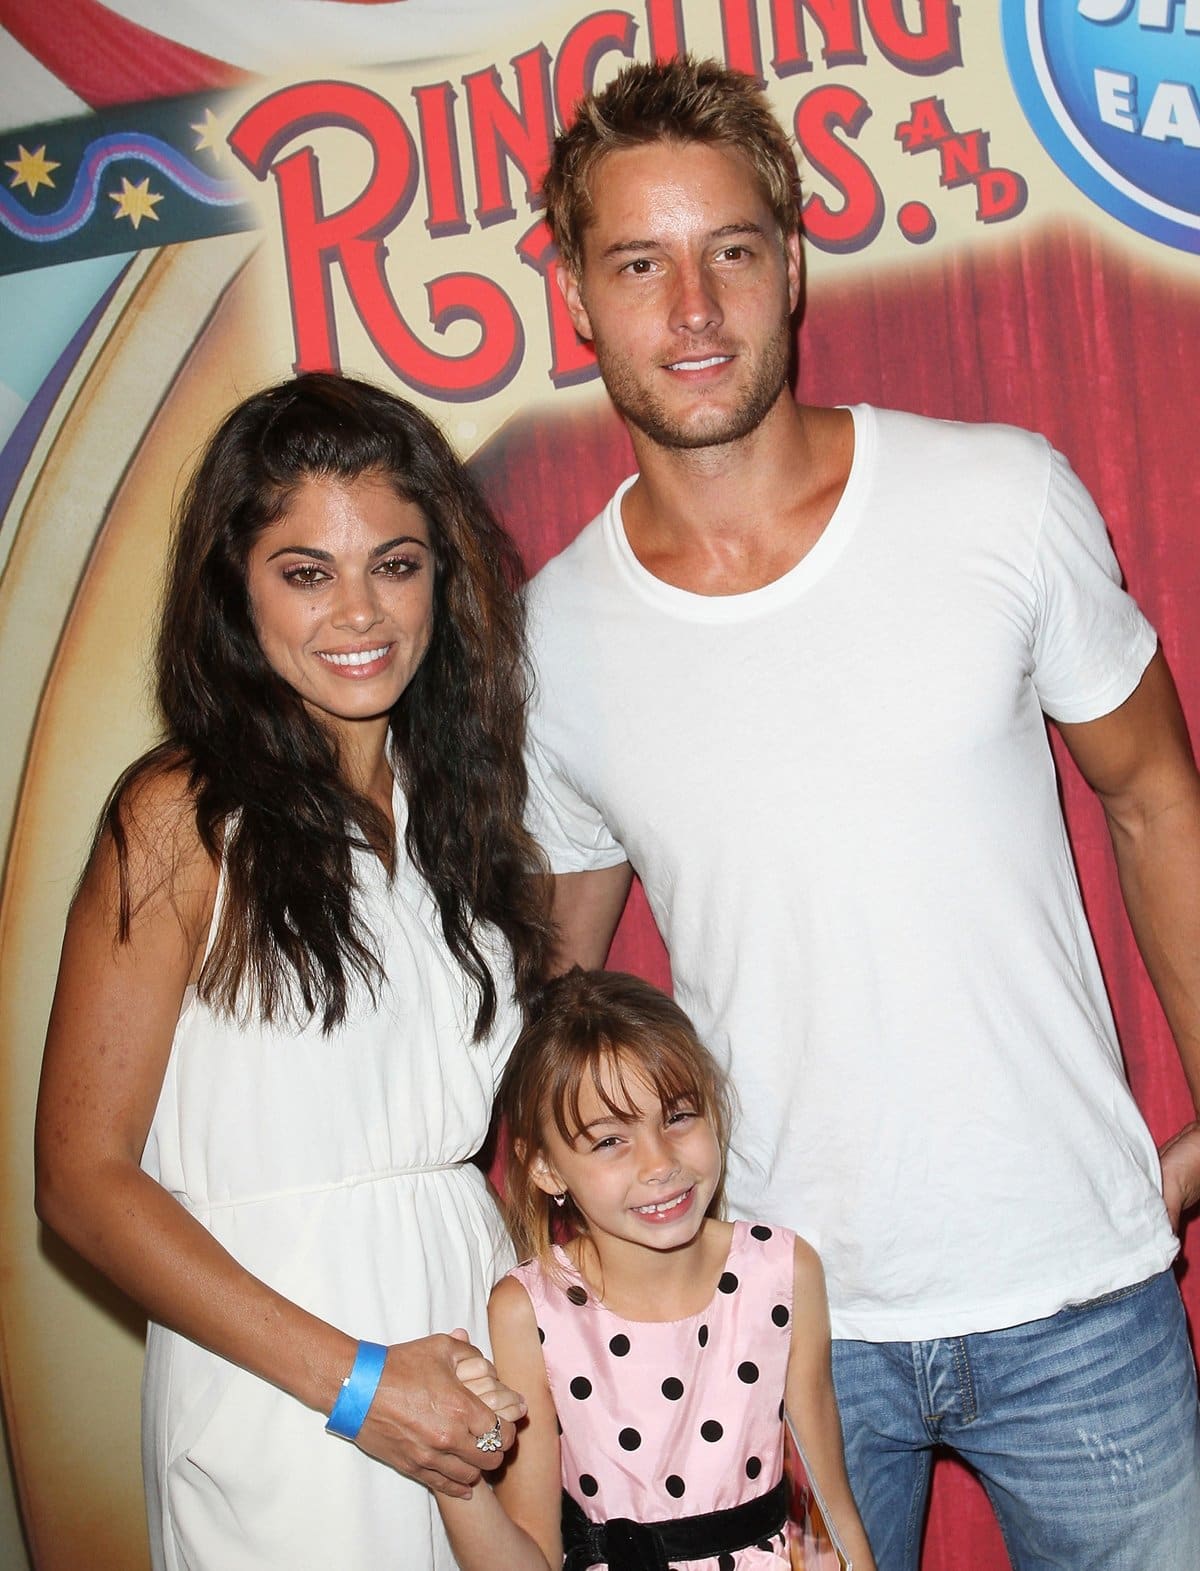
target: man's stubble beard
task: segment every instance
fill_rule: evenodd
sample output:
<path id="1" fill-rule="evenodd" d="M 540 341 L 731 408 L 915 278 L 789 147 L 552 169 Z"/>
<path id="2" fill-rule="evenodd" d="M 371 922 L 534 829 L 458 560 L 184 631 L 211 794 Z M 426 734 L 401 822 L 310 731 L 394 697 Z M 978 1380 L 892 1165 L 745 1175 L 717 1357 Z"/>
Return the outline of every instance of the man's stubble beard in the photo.
<path id="1" fill-rule="evenodd" d="M 689 420 L 682 420 L 640 382 L 625 357 L 610 354 L 597 340 L 594 346 L 601 375 L 613 404 L 623 418 L 656 445 L 667 449 L 694 450 L 737 442 L 752 433 L 761 424 L 787 385 L 791 358 L 790 319 L 786 319 L 764 347 L 763 356 L 749 385 L 734 407 L 708 410 L 701 419 L 695 412 Z M 700 349 L 696 357 L 714 352 Z"/>

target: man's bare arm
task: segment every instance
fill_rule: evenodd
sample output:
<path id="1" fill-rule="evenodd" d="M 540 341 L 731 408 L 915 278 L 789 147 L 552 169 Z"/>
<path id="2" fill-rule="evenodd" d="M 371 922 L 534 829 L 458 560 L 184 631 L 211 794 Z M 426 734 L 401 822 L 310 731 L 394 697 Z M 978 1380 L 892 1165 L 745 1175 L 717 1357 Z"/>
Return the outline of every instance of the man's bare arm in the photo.
<path id="1" fill-rule="evenodd" d="M 1134 935 L 1173 1034 L 1196 1108 L 1200 1109 L 1200 783 L 1185 722 L 1166 661 L 1159 650 L 1132 695 L 1112 713 L 1091 722 L 1060 725 L 1061 734 L 1082 774 L 1101 799 L 1112 839 L 1123 896 Z M 1181 1131 L 1162 1148 L 1164 1194 L 1173 1223 L 1181 1211 L 1200 1200 L 1200 1120 Z"/>
<path id="2" fill-rule="evenodd" d="M 553 915 L 557 931 L 550 967 L 551 974 L 558 974 L 578 965 L 588 970 L 603 967 L 632 883 L 632 868 L 627 861 L 608 868 L 556 875 L 553 880 Z"/>

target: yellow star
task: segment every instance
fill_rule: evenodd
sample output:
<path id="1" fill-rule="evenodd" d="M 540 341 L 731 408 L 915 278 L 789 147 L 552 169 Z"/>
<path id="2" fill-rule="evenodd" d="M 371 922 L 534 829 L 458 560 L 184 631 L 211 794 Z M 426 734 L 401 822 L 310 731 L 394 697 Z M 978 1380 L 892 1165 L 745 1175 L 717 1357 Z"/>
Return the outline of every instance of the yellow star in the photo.
<path id="1" fill-rule="evenodd" d="M 203 123 L 191 124 L 190 128 L 197 134 L 198 138 L 195 148 L 196 152 L 208 149 L 219 162 L 225 155 L 225 140 L 221 133 L 221 125 L 211 108 L 205 108 Z"/>
<path id="2" fill-rule="evenodd" d="M 157 221 L 158 216 L 154 211 L 154 205 L 163 200 L 162 195 L 149 192 L 149 175 L 135 187 L 127 178 L 122 177 L 122 191 L 110 192 L 109 196 L 117 205 L 114 218 L 128 218 L 136 230 L 143 218 Z"/>
<path id="3" fill-rule="evenodd" d="M 32 153 L 19 143 L 19 156 L 16 160 L 6 161 L 6 165 L 14 172 L 9 188 L 23 184 L 27 186 L 29 193 L 33 196 L 41 183 L 53 188 L 55 183 L 50 177 L 50 172 L 60 167 L 60 163 L 45 158 L 45 144 Z"/>

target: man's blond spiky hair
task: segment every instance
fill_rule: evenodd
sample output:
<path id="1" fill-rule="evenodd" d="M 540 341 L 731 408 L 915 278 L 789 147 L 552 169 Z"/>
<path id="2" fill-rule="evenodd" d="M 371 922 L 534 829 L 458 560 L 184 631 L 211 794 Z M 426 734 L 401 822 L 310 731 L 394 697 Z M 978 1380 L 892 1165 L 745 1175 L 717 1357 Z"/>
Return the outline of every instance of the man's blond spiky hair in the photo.
<path id="1" fill-rule="evenodd" d="M 750 162 L 784 239 L 799 229 L 799 181 L 794 153 L 761 88 L 752 78 L 712 60 L 696 60 L 687 55 L 660 62 L 630 64 L 601 92 L 582 99 L 572 126 L 557 137 L 543 188 L 547 219 L 563 261 L 577 277 L 581 271 L 583 235 L 591 219 L 590 185 L 598 164 L 611 152 L 661 141 L 697 142 L 738 152 Z"/>

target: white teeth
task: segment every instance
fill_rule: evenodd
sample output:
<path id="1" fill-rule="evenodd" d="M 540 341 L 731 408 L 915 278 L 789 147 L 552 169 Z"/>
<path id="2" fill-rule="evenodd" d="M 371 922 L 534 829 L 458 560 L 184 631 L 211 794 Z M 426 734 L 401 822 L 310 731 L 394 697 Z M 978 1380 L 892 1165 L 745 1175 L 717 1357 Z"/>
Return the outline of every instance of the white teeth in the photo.
<path id="1" fill-rule="evenodd" d="M 671 369 L 682 370 L 693 370 L 704 369 L 719 364 L 724 363 L 728 360 L 728 356 L 716 355 L 706 359 L 690 361 L 681 361 L 672 363 Z"/>
<path id="2" fill-rule="evenodd" d="M 320 653 L 320 658 L 328 662 L 340 666 L 351 667 L 365 665 L 383 657 L 387 652 L 389 645 L 385 645 L 376 649 L 344 654 Z"/>
<path id="3" fill-rule="evenodd" d="M 675 1208 L 680 1205 L 689 1191 L 682 1195 L 678 1195 L 670 1200 L 655 1204 L 636 1207 L 633 1209 L 640 1213 L 660 1213 Z"/>

